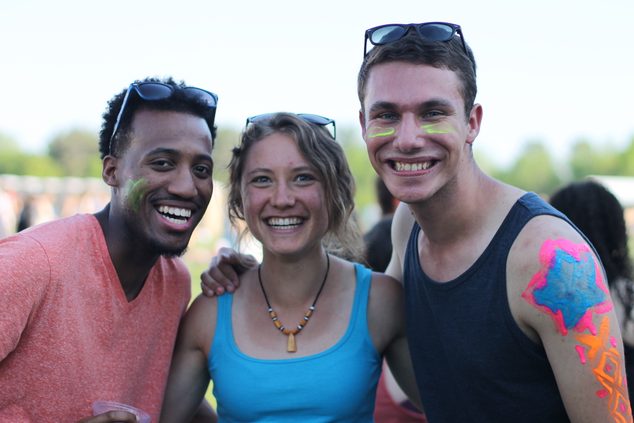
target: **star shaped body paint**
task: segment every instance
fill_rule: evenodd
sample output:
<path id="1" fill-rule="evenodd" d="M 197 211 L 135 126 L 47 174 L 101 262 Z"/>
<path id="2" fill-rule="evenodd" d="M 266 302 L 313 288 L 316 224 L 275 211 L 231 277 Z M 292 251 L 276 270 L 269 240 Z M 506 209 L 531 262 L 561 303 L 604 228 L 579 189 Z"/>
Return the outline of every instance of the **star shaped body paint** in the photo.
<path id="1" fill-rule="evenodd" d="M 569 329 L 573 329 L 580 333 L 586 329 L 596 335 L 596 329 L 592 322 L 592 313 L 605 313 L 612 308 L 607 289 L 603 281 L 602 270 L 592 255 L 590 249 L 584 244 L 574 244 L 566 239 L 546 240 L 540 251 L 541 269 L 532 279 L 527 288 L 522 294 L 523 298 L 537 308 L 551 315 L 557 328 L 563 335 L 567 335 Z"/>

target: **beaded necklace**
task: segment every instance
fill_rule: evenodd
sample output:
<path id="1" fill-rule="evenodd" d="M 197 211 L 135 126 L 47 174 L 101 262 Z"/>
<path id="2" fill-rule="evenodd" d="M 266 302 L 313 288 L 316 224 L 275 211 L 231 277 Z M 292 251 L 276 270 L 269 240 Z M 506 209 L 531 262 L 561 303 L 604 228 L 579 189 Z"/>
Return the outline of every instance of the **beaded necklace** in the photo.
<path id="1" fill-rule="evenodd" d="M 327 267 L 323 281 L 312 304 L 304 315 L 302 319 L 294 329 L 289 329 L 284 326 L 278 318 L 270 303 L 262 282 L 261 271 L 261 264 L 258 268 L 258 277 L 260 286 L 268 307 L 268 313 L 273 322 L 273 323 L 278 330 L 288 337 L 287 344 L 287 352 L 292 353 L 297 352 L 295 337 L 307 324 L 315 309 L 315 306 L 323 289 L 329 273 L 330 262 L 328 253 L 326 255 L 327 263 Z"/>

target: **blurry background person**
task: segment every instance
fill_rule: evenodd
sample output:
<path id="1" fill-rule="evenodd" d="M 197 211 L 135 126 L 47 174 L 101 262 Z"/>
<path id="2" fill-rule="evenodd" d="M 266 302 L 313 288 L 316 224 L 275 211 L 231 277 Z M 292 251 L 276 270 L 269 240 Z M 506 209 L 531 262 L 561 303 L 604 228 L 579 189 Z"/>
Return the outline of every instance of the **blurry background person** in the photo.
<path id="1" fill-rule="evenodd" d="M 384 272 L 388 264 L 391 257 L 392 248 L 391 237 L 391 225 L 393 214 L 396 209 L 398 202 L 389 191 L 382 180 L 377 176 L 375 186 L 378 203 L 381 209 L 381 216 L 379 221 L 364 235 L 365 249 L 365 256 L 368 266 L 373 270 L 380 272 Z"/>
<path id="2" fill-rule="evenodd" d="M 589 179 L 565 185 L 552 195 L 550 202 L 553 206 L 568 216 L 571 221 L 587 236 L 595 248 L 604 266 L 616 313 L 620 322 L 624 346 L 626 371 L 630 398 L 634 398 L 634 325 L 632 312 L 634 303 L 634 283 L 632 279 L 632 263 L 629 255 L 628 240 L 623 208 L 615 196 L 601 184 L 593 180 Z"/>
<path id="3" fill-rule="evenodd" d="M 21 231 L 33 225 L 34 218 L 34 214 L 33 203 L 31 198 L 27 197 L 24 201 L 24 203 L 20 212 L 16 229 L 17 232 Z"/>

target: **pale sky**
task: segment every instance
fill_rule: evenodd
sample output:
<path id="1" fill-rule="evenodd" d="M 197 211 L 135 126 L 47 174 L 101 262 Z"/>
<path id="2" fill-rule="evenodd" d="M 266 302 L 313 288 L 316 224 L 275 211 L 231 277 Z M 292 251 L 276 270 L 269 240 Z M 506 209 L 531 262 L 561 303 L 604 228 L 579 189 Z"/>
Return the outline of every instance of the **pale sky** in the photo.
<path id="1" fill-rule="evenodd" d="M 532 0 L 528 1 L 462 0 L 432 1 L 418 0 L 223 1 L 75 0 L 0 0 L 0 73 L 4 82 L 0 95 L 0 131 L 17 139 L 26 150 L 40 152 L 56 133 L 78 127 L 97 131 L 107 100 L 137 78 L 171 75 L 184 82 L 216 92 L 220 97 L 216 124 L 239 129 L 247 116 L 276 111 L 317 113 L 334 118 L 340 127 L 357 125 L 359 105 L 356 94 L 356 76 L 362 59 L 364 30 L 385 23 L 445 21 L 461 24 L 466 40 L 474 50 L 478 67 L 478 102 L 484 106 L 483 126 L 476 145 L 498 164 L 510 163 L 528 140 L 543 139 L 556 157 L 563 157 L 574 140 L 584 136 L 596 142 L 624 146 L 634 134 L 634 0 Z"/>

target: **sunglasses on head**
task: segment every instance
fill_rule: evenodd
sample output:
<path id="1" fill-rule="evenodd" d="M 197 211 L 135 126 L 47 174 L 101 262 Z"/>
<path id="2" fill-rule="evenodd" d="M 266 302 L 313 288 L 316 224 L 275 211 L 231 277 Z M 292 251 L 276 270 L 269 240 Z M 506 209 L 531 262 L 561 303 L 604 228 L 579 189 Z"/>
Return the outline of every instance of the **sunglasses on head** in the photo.
<path id="1" fill-rule="evenodd" d="M 443 22 L 425 22 L 427 23 L 409 24 L 388 24 L 375 27 L 366 30 L 364 44 L 364 59 L 367 54 L 367 43 L 369 39 L 371 44 L 376 46 L 388 44 L 397 41 L 401 39 L 413 28 L 422 39 L 432 41 L 450 41 L 457 33 L 460 37 L 465 53 L 468 54 L 463 34 L 460 25 Z"/>
<path id="2" fill-rule="evenodd" d="M 144 82 L 140 83 L 131 83 L 126 93 L 116 120 L 109 144 L 109 154 L 111 154 L 113 141 L 117 133 L 131 93 L 133 90 L 143 101 L 157 101 L 167 99 L 173 95 L 175 88 L 170 85 L 158 82 Z M 217 108 L 218 96 L 213 93 L 200 88 L 187 86 L 181 89 L 190 97 L 203 102 L 210 108 L 214 110 Z"/>
<path id="3" fill-rule="evenodd" d="M 334 120 L 326 117 L 314 114 L 299 113 L 294 115 L 308 123 L 324 127 L 331 125 L 333 130 L 329 131 L 333 139 L 336 139 L 336 124 Z M 277 113 L 267 113 L 249 117 L 247 118 L 245 127 L 253 123 L 263 122 L 270 119 L 277 115 Z"/>

